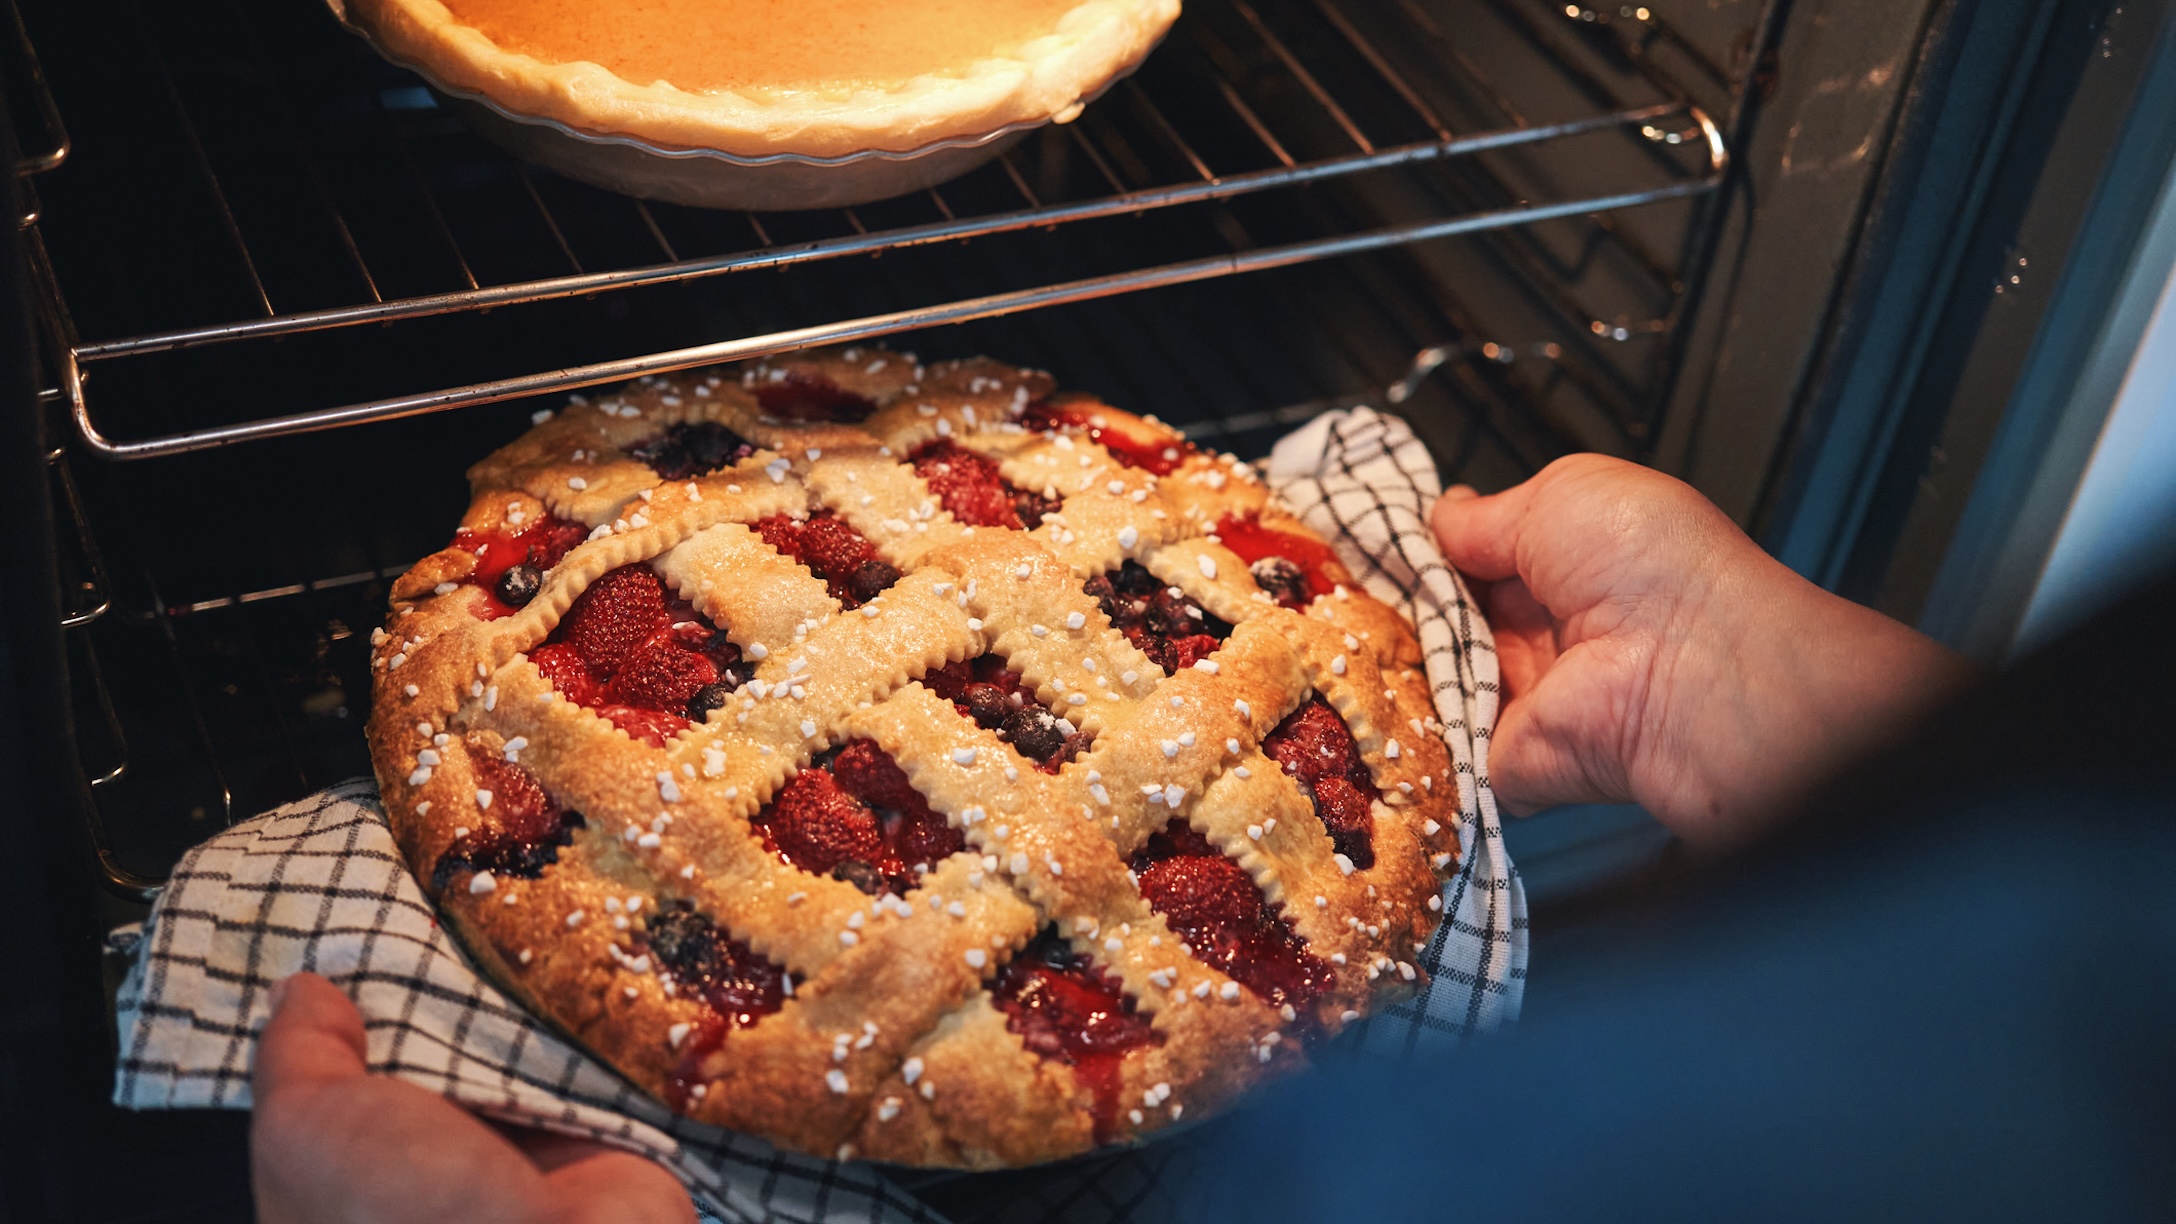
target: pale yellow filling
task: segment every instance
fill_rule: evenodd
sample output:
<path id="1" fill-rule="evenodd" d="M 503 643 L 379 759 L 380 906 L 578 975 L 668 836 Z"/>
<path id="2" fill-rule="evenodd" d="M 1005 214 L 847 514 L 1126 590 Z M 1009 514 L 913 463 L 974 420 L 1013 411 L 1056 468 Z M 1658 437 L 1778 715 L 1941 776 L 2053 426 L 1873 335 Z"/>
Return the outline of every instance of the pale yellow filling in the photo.
<path id="1" fill-rule="evenodd" d="M 1080 0 L 639 0 L 611 5 L 590 0 L 443 0 L 458 22 L 476 28 L 503 49 L 550 63 L 592 62 L 639 86 L 663 81 L 691 92 L 889 87 L 923 74 L 955 71 L 1054 31 L 1059 18 Z"/>

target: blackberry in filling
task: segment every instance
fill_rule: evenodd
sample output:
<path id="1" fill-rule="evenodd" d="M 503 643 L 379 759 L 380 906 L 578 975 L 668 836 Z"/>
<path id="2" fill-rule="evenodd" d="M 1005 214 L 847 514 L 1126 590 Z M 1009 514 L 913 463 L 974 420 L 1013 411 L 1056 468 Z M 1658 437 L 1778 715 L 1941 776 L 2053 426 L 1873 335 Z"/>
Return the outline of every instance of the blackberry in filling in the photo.
<path id="1" fill-rule="evenodd" d="M 1089 579 L 1082 589 L 1097 599 L 1104 614 L 1138 648 L 1167 672 L 1174 673 L 1213 653 L 1232 630 L 1231 625 L 1211 615 L 1177 588 L 1165 585 L 1139 563 L 1128 560 L 1116 571 Z"/>
<path id="2" fill-rule="evenodd" d="M 1000 476 L 997 463 L 944 439 L 919 446 L 909 456 L 909 461 L 946 510 L 963 523 L 981 527 L 1032 529 L 1040 525 L 1044 516 L 1058 508 L 1060 501 L 1018 488 Z"/>
<path id="3" fill-rule="evenodd" d="M 1333 981 L 1330 965 L 1310 952 L 1286 920 L 1272 909 L 1252 879 L 1190 826 L 1176 821 L 1147 840 L 1131 861 L 1143 896 L 1185 942 L 1195 957 L 1225 973 L 1273 1006 L 1290 1006 L 1300 1013 Z"/>
<path id="4" fill-rule="evenodd" d="M 1070 723 L 1041 706 L 1018 674 L 1008 669 L 1004 658 L 993 653 L 953 663 L 924 676 L 921 682 L 939 696 L 953 702 L 959 713 L 994 733 L 1047 773 L 1054 773 L 1084 750 L 1090 737 L 1077 731 Z"/>
<path id="5" fill-rule="evenodd" d="M 630 735 L 658 747 L 723 703 L 728 695 L 753 677 L 754 665 L 743 658 L 738 646 L 690 604 L 669 594 L 654 571 L 639 562 L 601 575 L 574 603 L 544 645 L 530 651 L 529 658 L 566 698 L 594 709 Z"/>
<path id="6" fill-rule="evenodd" d="M 899 768 L 872 740 L 846 742 L 827 762 L 821 760 L 800 771 L 753 819 L 766 847 L 800 870 L 849 881 L 869 894 L 906 893 L 922 870 L 965 847 L 964 835 L 931 809 Z"/>
<path id="7" fill-rule="evenodd" d="M 684 1107 L 700 1080 L 701 1063 L 722 1044 L 731 1029 L 753 1025 L 763 1016 L 779 1011 L 794 985 L 785 970 L 730 935 L 685 900 L 671 902 L 647 919 L 641 943 L 656 961 L 658 974 L 678 993 L 694 995 L 708 1010 L 694 1031 L 680 1042 L 678 1060 L 670 1078 L 675 1104 Z"/>
<path id="8" fill-rule="evenodd" d="M 785 971 L 715 925 L 709 917 L 694 910 L 691 901 L 675 901 L 647 919 L 644 938 L 661 975 L 670 979 L 676 992 L 695 995 L 735 1027 L 745 1026 L 780 1008 L 788 990 Z"/>
<path id="9" fill-rule="evenodd" d="M 1264 740 L 1261 749 L 1299 783 L 1332 837 L 1335 847 L 1360 870 L 1372 866 L 1372 804 L 1379 796 L 1347 725 L 1319 695 L 1314 695 L 1280 723 Z"/>
<path id="10" fill-rule="evenodd" d="M 795 559 L 826 583 L 829 593 L 849 610 L 869 602 L 899 579 L 900 571 L 878 557 L 874 545 L 831 511 L 820 511 L 798 520 L 786 515 L 771 516 L 751 524 L 761 537 L 780 553 Z"/>
<path id="11" fill-rule="evenodd" d="M 628 448 L 629 455 L 650 466 L 663 480 L 678 481 L 716 472 L 751 456 L 759 448 L 721 424 L 709 421 L 671 424 L 660 434 Z"/>
<path id="12" fill-rule="evenodd" d="M 1257 517 L 1226 516 L 1213 531 L 1221 543 L 1249 563 L 1250 572 L 1257 584 L 1279 605 L 1297 610 L 1303 608 L 1316 597 L 1333 593 L 1337 583 L 1329 576 L 1339 564 L 1332 549 L 1323 542 L 1261 526 Z"/>
<path id="13" fill-rule="evenodd" d="M 846 389 L 824 376 L 803 371 L 773 368 L 750 387 L 764 412 L 769 416 L 792 421 L 857 423 L 875 411 L 875 404 L 867 398 Z"/>
<path id="14" fill-rule="evenodd" d="M 476 611 L 481 619 L 499 619 L 526 605 L 540 589 L 544 575 L 589 535 L 583 526 L 546 514 L 513 530 L 457 531 L 452 546 L 475 554 L 475 569 L 460 583 L 481 587 L 489 597 Z"/>
<path id="15" fill-rule="evenodd" d="M 1066 1062 L 1094 1095 L 1095 1134 L 1099 1143 L 1111 1139 L 1120 1110 L 1120 1065 L 1128 1051 L 1162 1042 L 1145 1017 L 1137 1015 L 1133 1000 L 1125 996 L 1119 984 L 1072 950 L 1054 928 L 1046 927 L 989 985 L 995 1006 L 1006 1015 L 1008 1029 L 1021 1037 L 1024 1045 L 1041 1056 Z"/>
<path id="16" fill-rule="evenodd" d="M 1051 431 L 1071 428 L 1084 431 L 1089 439 L 1103 446 L 1118 462 L 1161 476 L 1168 475 L 1197 449 L 1173 431 L 1148 423 L 1121 422 L 1098 407 L 1079 408 L 1045 403 L 1032 406 L 1020 422 L 1029 431 Z"/>
<path id="17" fill-rule="evenodd" d="M 533 774 L 521 765 L 491 756 L 471 754 L 471 765 L 477 788 L 492 795 L 489 806 L 478 809 L 477 823 L 440 856 L 432 871 L 433 890 L 444 891 L 453 876 L 462 871 L 490 872 L 497 876 L 537 878 L 586 822 L 582 814 L 553 803 Z"/>

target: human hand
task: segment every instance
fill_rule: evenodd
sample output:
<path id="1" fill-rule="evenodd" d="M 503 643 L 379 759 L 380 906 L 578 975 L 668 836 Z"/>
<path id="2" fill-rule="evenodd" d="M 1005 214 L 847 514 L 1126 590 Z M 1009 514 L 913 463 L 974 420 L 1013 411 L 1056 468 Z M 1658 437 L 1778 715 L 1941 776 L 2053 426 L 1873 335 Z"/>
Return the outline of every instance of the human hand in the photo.
<path id="1" fill-rule="evenodd" d="M 272 987 L 273 1012 L 260 1036 L 253 1070 L 252 1181 L 258 1218 L 266 1224 L 335 1221 L 369 1224 L 445 1219 L 481 1224 L 486 1221 L 694 1221 L 693 1205 L 677 1180 L 663 1168 L 631 1153 L 568 1137 L 488 1124 L 444 1098 L 412 1084 L 365 1073 L 365 1032 L 359 1011 L 336 986 L 314 974 L 296 974 Z"/>
<path id="2" fill-rule="evenodd" d="M 1768 556 L 1716 507 L 1687 485 L 1638 465 L 1593 454 L 1560 459 L 1520 486 L 1486 498 L 1454 488 L 1433 507 L 1432 525 L 1448 560 L 1476 584 L 1495 637 L 1506 699 L 1490 742 L 1489 772 L 1496 795 L 1516 813 L 1575 802 L 1637 802 L 1689 842 L 1712 845 L 1741 838 L 1816 778 L 1929 707 L 1971 673 L 1965 660 L 1894 620 L 1825 592 Z"/>

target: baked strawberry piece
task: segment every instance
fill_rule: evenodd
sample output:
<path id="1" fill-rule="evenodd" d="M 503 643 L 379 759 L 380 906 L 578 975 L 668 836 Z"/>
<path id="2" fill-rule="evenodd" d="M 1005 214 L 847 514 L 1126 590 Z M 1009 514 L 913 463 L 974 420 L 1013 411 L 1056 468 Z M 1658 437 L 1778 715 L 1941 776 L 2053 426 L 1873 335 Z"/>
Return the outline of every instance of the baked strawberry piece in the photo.
<path id="1" fill-rule="evenodd" d="M 443 891 L 458 872 L 467 871 L 533 879 L 558 858 L 558 853 L 586 823 L 582 814 L 555 804 L 529 769 L 496 756 L 470 753 L 470 763 L 477 790 L 477 812 L 473 822 L 440 857 L 432 871 L 433 890 Z"/>
<path id="2" fill-rule="evenodd" d="M 481 587 L 489 597 L 476 611 L 483 620 L 499 619 L 526 605 L 539 592 L 544 577 L 571 549 L 585 540 L 588 533 L 583 526 L 545 514 L 512 530 L 460 531 L 454 536 L 453 547 L 475 554 L 475 569 L 460 583 Z"/>
<path id="3" fill-rule="evenodd" d="M 719 471 L 753 455 L 758 447 L 723 425 L 709 421 L 674 423 L 658 435 L 627 448 L 628 454 L 651 467 L 662 479 L 678 481 Z"/>
<path id="4" fill-rule="evenodd" d="M 1332 983 L 1330 966 L 1307 950 L 1306 943 L 1270 905 L 1252 879 L 1190 826 L 1175 823 L 1150 838 L 1132 861 L 1142 895 L 1184 941 L 1194 956 L 1226 974 L 1273 1006 L 1290 1006 L 1299 1012 Z"/>
<path id="5" fill-rule="evenodd" d="M 1343 569 L 1329 545 L 1315 539 L 1263 526 L 1257 516 L 1226 516 L 1218 524 L 1214 533 L 1221 542 L 1248 563 L 1251 576 L 1280 606 L 1302 610 L 1315 597 L 1332 594 L 1338 584 L 1333 576 Z"/>
<path id="6" fill-rule="evenodd" d="M 777 551 L 799 562 L 826 583 L 829 593 L 847 609 L 857 608 L 880 594 L 901 577 L 897 569 L 879 558 L 872 543 L 830 511 L 820 511 L 800 520 L 783 514 L 764 518 L 752 524 L 759 535 Z"/>
<path id="7" fill-rule="evenodd" d="M 1006 1015 L 1008 1028 L 1021 1037 L 1024 1046 L 1042 1056 L 1066 1062 L 1093 1094 L 1097 1141 L 1107 1141 L 1113 1133 L 1120 1106 L 1120 1063 L 1129 1051 L 1162 1041 L 1117 982 L 1076 953 L 1053 928 L 1047 927 L 1010 962 L 990 987 L 995 1006 Z"/>
<path id="8" fill-rule="evenodd" d="M 1018 488 L 1001 477 L 997 463 L 945 439 L 920 445 L 909 456 L 909 462 L 947 511 L 963 523 L 981 527 L 1032 529 L 1040 525 L 1044 516 L 1057 509 L 1060 503 L 1055 499 Z"/>
<path id="9" fill-rule="evenodd" d="M 577 599 L 546 642 L 528 656 L 565 698 L 596 710 L 634 738 L 658 746 L 725 703 L 731 693 L 753 677 L 754 665 L 744 660 L 738 646 L 691 605 L 671 595 L 648 565 L 634 564 L 603 574 Z"/>
<path id="10" fill-rule="evenodd" d="M 827 762 L 816 762 L 799 772 L 753 820 L 767 847 L 790 864 L 810 873 L 847 880 L 870 894 L 907 892 L 913 885 L 920 870 L 966 848 L 963 834 L 927 805 L 898 765 L 871 740 L 853 740 L 842 746 Z"/>
<path id="11" fill-rule="evenodd" d="M 959 713 L 991 731 L 1047 773 L 1053 773 L 1084 750 L 1090 738 L 1038 703 L 1034 694 L 1000 656 L 990 652 L 975 659 L 955 662 L 924 676 L 921 682 L 937 695 L 953 702 Z"/>
<path id="12" fill-rule="evenodd" d="M 1163 477 L 1173 471 L 1197 449 L 1168 427 L 1137 419 L 1123 421 L 1099 405 L 1080 407 L 1045 403 L 1032 406 L 1021 419 L 1022 426 L 1032 431 L 1078 430 L 1107 450 L 1119 462 Z"/>
<path id="13" fill-rule="evenodd" d="M 824 376 L 797 369 L 771 368 L 763 379 L 750 386 L 763 410 L 769 416 L 791 421 L 808 422 L 826 421 L 850 423 L 861 421 L 875 411 L 875 404 L 867 398 L 846 389 Z"/>
<path id="14" fill-rule="evenodd" d="M 1297 781 L 1313 803 L 1337 849 L 1361 870 L 1372 866 L 1372 803 L 1379 796 L 1347 725 L 1319 695 L 1314 695 L 1286 718 L 1262 742 L 1263 751 Z"/>
<path id="15" fill-rule="evenodd" d="M 1127 561 L 1116 571 L 1087 580 L 1082 589 L 1097 599 L 1104 614 L 1134 645 L 1167 672 L 1177 672 L 1212 654 L 1230 633 L 1233 626 L 1213 616 L 1176 587 L 1167 586 L 1137 562 Z"/>

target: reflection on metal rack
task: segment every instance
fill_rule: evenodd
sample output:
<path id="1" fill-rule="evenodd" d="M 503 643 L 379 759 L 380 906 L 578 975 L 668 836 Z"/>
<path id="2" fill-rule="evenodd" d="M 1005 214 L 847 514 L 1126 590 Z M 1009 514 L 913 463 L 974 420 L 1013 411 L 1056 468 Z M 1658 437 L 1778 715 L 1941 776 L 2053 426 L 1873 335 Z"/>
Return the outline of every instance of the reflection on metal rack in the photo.
<path id="1" fill-rule="evenodd" d="M 11 2 L 7 6 L 14 64 L 28 90 L 42 130 L 42 148 L 24 147 L 16 151 L 15 174 L 23 181 L 27 197 L 29 178 L 59 168 L 70 154 L 70 140 L 37 54 L 16 4 Z M 35 207 L 33 203 L 22 223 L 26 226 L 35 222 Z"/>
<path id="2" fill-rule="evenodd" d="M 1532 123 L 1469 59 L 1461 67 L 1512 126 L 1461 136 L 1383 45 L 1381 12 L 1358 18 L 1330 0 L 1312 0 L 1312 14 L 1406 111 L 1429 138 L 1381 147 L 1310 60 L 1324 52 L 1278 25 L 1297 20 L 1303 9 L 1273 19 L 1247 0 L 1226 0 L 1236 22 L 1190 11 L 1181 28 L 1228 114 L 1208 116 L 1131 79 L 1092 113 L 1101 121 L 1141 123 L 1134 145 L 1174 152 L 1193 180 L 1129 187 L 1149 173 L 1141 155 L 1120 136 L 1102 150 L 1075 124 L 1069 142 L 1099 170 L 1110 194 L 1047 202 L 1034 186 L 1047 170 L 1010 153 L 997 164 L 1027 207 L 958 215 L 936 189 L 925 193 L 943 220 L 871 231 L 851 209 L 839 211 L 850 232 L 802 243 L 772 244 L 760 217 L 745 217 L 761 247 L 681 258 L 650 205 L 628 202 L 667 261 L 588 271 L 532 172 L 516 166 L 515 177 L 570 274 L 482 283 L 395 122 L 385 130 L 420 191 L 436 239 L 452 256 L 461 288 L 388 299 L 277 73 L 266 68 L 265 144 L 291 150 L 296 200 L 314 199 L 339 251 L 328 260 L 347 265 L 368 300 L 318 309 L 277 311 L 224 177 L 157 40 L 148 36 L 156 76 L 219 224 L 207 240 L 230 249 L 259 318 L 199 322 L 110 339 L 65 338 L 59 379 L 84 446 L 104 459 L 148 458 L 602 383 L 712 361 L 763 355 L 833 341 L 858 339 L 1421 242 L 1581 217 L 1667 284 L 1671 264 L 1625 235 L 1606 213 L 1705 194 L 1722 183 L 1728 157 L 1717 125 L 1673 86 L 1671 102 L 1627 107 L 1582 64 L 1577 50 L 1554 45 L 1526 5 L 1500 0 L 1488 5 L 1554 61 L 1598 112 L 1557 123 Z M 1433 188 L 1442 206 L 1425 222 L 1369 228 L 1347 224 L 1308 240 L 1167 263 L 681 348 L 251 420 L 118 440 L 85 391 L 90 365 L 155 354 L 595 295 L 1175 209 L 1452 161 L 1499 206 L 1474 208 Z M 1652 164 L 1667 182 L 1534 202 L 1477 159 L 1614 130 L 1657 152 Z M 1218 175 L 1172 114 L 1184 114 L 1187 129 L 1236 118 L 1276 162 L 1267 168 Z M 1353 152 L 1302 160 L 1292 151 L 1311 142 L 1268 105 L 1289 109 L 1293 89 Z M 1406 3 L 1415 39 L 1443 39 L 1428 14 Z M 1694 132 L 1703 157 L 1691 168 L 1666 149 Z M 263 48 L 243 21 L 241 46 L 263 60 Z M 1576 269 L 1535 267 L 1542 280 Z M 1511 258 L 1550 261 L 1537 247 Z M 1654 37 L 1652 23 L 1630 23 Z"/>

